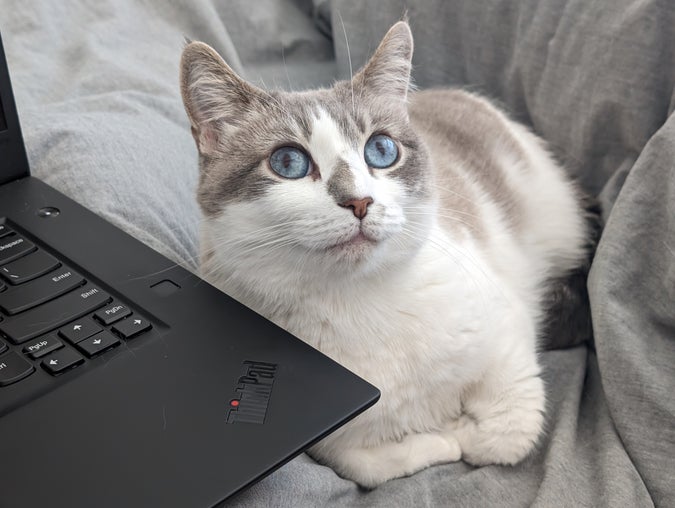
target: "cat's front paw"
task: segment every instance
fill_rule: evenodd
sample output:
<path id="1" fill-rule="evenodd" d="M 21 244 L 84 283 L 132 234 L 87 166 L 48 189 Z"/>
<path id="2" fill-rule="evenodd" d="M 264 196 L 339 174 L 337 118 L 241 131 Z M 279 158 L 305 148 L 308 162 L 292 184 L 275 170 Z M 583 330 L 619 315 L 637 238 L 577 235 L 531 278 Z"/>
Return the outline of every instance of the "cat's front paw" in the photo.
<path id="1" fill-rule="evenodd" d="M 538 422 L 531 422 L 535 428 L 496 428 L 498 423 L 491 421 L 475 421 L 468 418 L 464 419 L 461 425 L 455 427 L 452 432 L 453 437 L 459 441 L 462 452 L 462 460 L 474 466 L 482 466 L 494 464 L 505 465 L 515 465 L 528 456 L 535 447 L 539 436 L 543 418 L 542 414 L 536 414 Z"/>
<path id="2" fill-rule="evenodd" d="M 444 435 L 454 437 L 459 443 L 464 461 L 475 466 L 481 466 L 493 464 L 514 465 L 524 459 L 534 450 L 542 432 L 544 423 L 544 398 L 542 382 L 537 376 L 519 381 L 519 387 L 507 393 L 510 397 L 504 395 L 496 400 L 484 399 L 480 400 L 481 404 L 476 404 L 478 399 L 474 400 L 472 415 L 462 414 L 460 418 L 447 424 L 444 429 Z M 520 394 L 514 397 L 513 393 Z"/>
<path id="3" fill-rule="evenodd" d="M 321 461 L 327 463 L 333 467 L 340 476 L 354 481 L 365 488 L 374 488 L 389 480 L 411 475 L 432 465 L 460 461 L 461 453 L 459 443 L 453 438 L 437 434 L 427 434 L 411 434 L 404 437 L 401 441 L 384 443 L 376 447 L 347 449 L 338 451 L 334 450 L 326 455 L 322 454 Z"/>

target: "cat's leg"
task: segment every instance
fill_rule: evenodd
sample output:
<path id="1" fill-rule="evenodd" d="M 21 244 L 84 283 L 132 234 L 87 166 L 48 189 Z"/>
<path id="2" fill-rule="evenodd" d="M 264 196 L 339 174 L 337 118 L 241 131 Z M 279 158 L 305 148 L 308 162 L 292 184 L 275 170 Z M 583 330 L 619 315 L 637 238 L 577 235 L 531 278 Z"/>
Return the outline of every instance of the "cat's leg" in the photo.
<path id="1" fill-rule="evenodd" d="M 543 428 L 545 401 L 545 393 L 543 383 L 539 375 L 539 369 L 535 351 L 525 352 L 512 351 L 489 370 L 483 380 L 470 386 L 463 395 L 462 417 L 446 427 L 448 439 L 457 439 L 461 447 L 463 460 L 474 465 L 501 464 L 512 465 L 520 461 L 530 453 L 536 444 Z"/>
<path id="2" fill-rule="evenodd" d="M 450 436 L 443 436 L 439 434 L 426 433 L 424 434 L 409 434 L 399 441 L 390 441 L 377 446 L 371 447 L 339 449 L 338 447 L 312 449 L 309 454 L 329 465 L 341 476 L 355 481 L 365 487 L 372 488 L 392 479 L 407 476 L 433 465 L 458 461 L 461 457 L 461 451 L 458 442 Z"/>

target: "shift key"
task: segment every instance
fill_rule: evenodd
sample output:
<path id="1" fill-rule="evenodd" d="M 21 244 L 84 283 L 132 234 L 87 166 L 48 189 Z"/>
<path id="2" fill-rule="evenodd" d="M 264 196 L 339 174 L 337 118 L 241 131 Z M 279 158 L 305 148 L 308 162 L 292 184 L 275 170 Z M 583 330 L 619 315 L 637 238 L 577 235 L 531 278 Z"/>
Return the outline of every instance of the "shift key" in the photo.
<path id="1" fill-rule="evenodd" d="M 60 327 L 69 322 L 95 310 L 111 301 L 111 297 L 105 292 L 90 283 L 80 288 L 47 303 L 16 316 L 10 317 L 0 322 L 0 331 L 14 343 L 19 344 Z"/>

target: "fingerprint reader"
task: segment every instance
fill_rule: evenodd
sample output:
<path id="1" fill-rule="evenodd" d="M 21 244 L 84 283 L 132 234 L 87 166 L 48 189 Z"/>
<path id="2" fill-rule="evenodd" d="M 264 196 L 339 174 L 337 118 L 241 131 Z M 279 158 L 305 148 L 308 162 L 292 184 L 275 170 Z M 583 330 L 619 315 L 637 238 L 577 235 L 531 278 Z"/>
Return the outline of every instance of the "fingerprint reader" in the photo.
<path id="1" fill-rule="evenodd" d="M 177 284 L 170 280 L 166 279 L 161 281 L 150 286 L 152 290 L 160 296 L 165 297 L 170 296 L 182 288 Z"/>

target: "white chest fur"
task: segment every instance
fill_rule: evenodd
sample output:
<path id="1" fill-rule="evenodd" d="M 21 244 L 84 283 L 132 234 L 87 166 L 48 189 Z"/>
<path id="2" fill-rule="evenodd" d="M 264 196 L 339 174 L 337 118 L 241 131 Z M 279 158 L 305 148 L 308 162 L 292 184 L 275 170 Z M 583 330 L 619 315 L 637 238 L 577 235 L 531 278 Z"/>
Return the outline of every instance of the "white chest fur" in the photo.
<path id="1" fill-rule="evenodd" d="M 449 419 L 456 419 L 461 411 L 461 398 L 464 388 L 479 380 L 496 355 L 509 345 L 498 331 L 505 321 L 520 313 L 503 282 L 483 260 L 480 251 L 470 242 L 452 244 L 453 255 L 449 257 L 447 249 L 450 244 L 444 232 L 434 229 L 429 240 L 409 265 L 386 276 L 349 281 L 325 280 L 319 276 L 299 289 L 294 280 L 281 281 L 279 272 L 272 269 L 267 275 L 263 266 L 257 273 L 257 291 L 231 277 L 214 281 L 220 287 L 286 329 L 377 386 L 382 392 L 381 402 L 346 428 L 359 432 L 338 432 L 333 438 L 348 439 L 353 446 L 369 446 L 409 434 L 437 430 Z M 281 296 L 265 287 L 263 280 L 276 287 L 294 288 Z M 212 263 L 223 262 L 215 258 Z"/>

